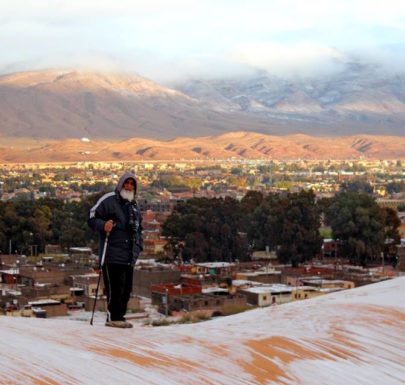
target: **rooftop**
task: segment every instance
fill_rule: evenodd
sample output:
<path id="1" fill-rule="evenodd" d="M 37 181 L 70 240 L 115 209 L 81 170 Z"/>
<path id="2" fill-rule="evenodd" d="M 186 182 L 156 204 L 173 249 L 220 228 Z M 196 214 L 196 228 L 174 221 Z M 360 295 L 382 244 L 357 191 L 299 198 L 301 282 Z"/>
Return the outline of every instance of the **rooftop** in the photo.
<path id="1" fill-rule="evenodd" d="M 196 266 L 200 266 L 210 268 L 214 268 L 229 267 L 237 265 L 235 263 L 223 262 L 207 262 L 205 263 L 197 263 Z"/>
<path id="2" fill-rule="evenodd" d="M 290 293 L 292 292 L 294 288 L 290 286 L 286 285 L 278 284 L 274 284 L 276 285 L 267 285 L 252 287 L 244 290 L 248 292 L 259 294 L 264 293 L 279 293 L 277 294 L 286 293 Z"/>

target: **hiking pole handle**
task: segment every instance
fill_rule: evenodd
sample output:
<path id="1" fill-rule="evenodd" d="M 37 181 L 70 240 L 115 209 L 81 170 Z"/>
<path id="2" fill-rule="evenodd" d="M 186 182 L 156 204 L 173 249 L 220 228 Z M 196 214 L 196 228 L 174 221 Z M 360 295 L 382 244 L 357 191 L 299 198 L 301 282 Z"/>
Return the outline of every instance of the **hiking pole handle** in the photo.
<path id="1" fill-rule="evenodd" d="M 100 262 L 100 268 L 102 268 L 104 264 L 105 260 L 106 251 L 108 246 L 108 242 L 110 233 L 109 231 L 106 235 L 104 243 L 103 251 L 102 256 Z"/>

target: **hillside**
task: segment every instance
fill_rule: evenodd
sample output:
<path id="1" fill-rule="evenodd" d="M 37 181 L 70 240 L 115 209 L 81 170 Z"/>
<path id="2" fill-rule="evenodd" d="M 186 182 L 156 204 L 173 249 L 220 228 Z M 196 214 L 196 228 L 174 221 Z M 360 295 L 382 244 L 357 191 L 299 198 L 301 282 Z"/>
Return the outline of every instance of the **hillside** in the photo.
<path id="1" fill-rule="evenodd" d="M 331 78 L 315 81 L 308 79 L 289 81 L 262 74 L 244 79 L 195 80 L 176 86 L 176 89 L 163 86 L 137 75 L 110 73 L 57 70 L 22 72 L 0 76 L 0 138 L 68 139 L 86 137 L 102 140 L 122 140 L 134 137 L 153 139 L 171 139 L 186 135 L 190 137 L 214 136 L 233 131 L 257 132 L 272 135 L 287 135 L 301 133 L 314 136 L 373 135 L 405 135 L 405 77 L 381 75 L 371 69 L 354 66 Z"/>
<path id="2" fill-rule="evenodd" d="M 260 309 L 192 325 L 179 325 L 155 328 L 136 324 L 133 329 L 108 329 L 98 320 L 92 328 L 87 322 L 62 319 L 33 319 L 0 317 L 0 339 L 2 343 L 2 363 L 0 367 L 0 383 L 11 385 L 16 384 L 89 384 L 110 385 L 116 383 L 124 384 L 171 385 L 189 384 L 244 385 L 253 384 L 349 385 L 402 384 L 405 377 L 405 341 L 404 337 L 405 319 L 405 276 L 380 283 L 299 302 Z"/>
<path id="3" fill-rule="evenodd" d="M 266 118 L 270 121 L 284 123 L 285 133 L 302 132 L 312 135 L 342 135 L 367 134 L 405 135 L 405 77 L 383 72 L 375 66 L 349 62 L 342 71 L 333 75 L 319 79 L 301 78 L 290 80 L 275 77 L 263 71 L 254 76 L 239 78 L 189 81 L 177 86 L 178 90 L 216 110 L 228 112 L 242 111 L 251 116 Z"/>
<path id="4" fill-rule="evenodd" d="M 52 162 L 75 161 L 132 161 L 161 160 L 226 159 L 230 158 L 245 159 L 269 159 L 283 160 L 306 159 L 310 160 L 343 159 L 405 159 L 405 136 L 396 137 L 361 135 L 331 138 L 325 137 L 317 137 L 299 134 L 279 137 L 249 132 L 231 132 L 219 136 L 199 137 L 195 138 L 181 137 L 168 141 L 164 141 L 136 138 L 120 141 L 84 141 L 77 139 L 66 139 L 45 144 L 30 142 L 25 145 L 21 142 L 13 147 L 4 145 L 0 147 L 0 162 Z"/>
<path id="5" fill-rule="evenodd" d="M 186 132 L 193 137 L 199 134 L 212 135 L 228 131 L 232 129 L 251 130 L 267 130 L 272 127 L 265 119 L 249 117 L 239 113 L 222 113 L 205 107 L 198 101 L 178 91 L 161 86 L 154 82 L 135 75 L 72 71 L 55 71 L 26 72 L 0 76 L 0 136 L 47 139 L 79 138 L 85 136 L 93 138 L 123 139 L 133 137 L 168 139 L 182 135 Z"/>

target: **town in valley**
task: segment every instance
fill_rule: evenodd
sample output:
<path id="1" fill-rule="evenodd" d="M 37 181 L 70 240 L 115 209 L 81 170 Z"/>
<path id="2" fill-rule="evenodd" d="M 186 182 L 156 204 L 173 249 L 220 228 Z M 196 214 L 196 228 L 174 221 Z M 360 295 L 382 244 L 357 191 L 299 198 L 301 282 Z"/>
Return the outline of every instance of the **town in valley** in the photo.
<path id="1" fill-rule="evenodd" d="M 405 237 L 405 167 L 402 160 L 298 160 L 290 161 L 233 159 L 219 161 L 78 162 L 62 163 L 3 164 L 0 171 L 0 203 L 2 220 L 0 230 L 1 253 L 0 258 L 0 313 L 9 316 L 44 317 L 86 317 L 94 304 L 98 273 L 97 245 L 95 235 L 89 238 L 86 221 L 87 209 L 102 192 L 112 191 L 120 175 L 126 170 L 134 171 L 138 178 L 138 203 L 143 213 L 145 248 L 135 267 L 133 293 L 129 304 L 130 316 L 143 322 L 158 325 L 170 322 L 192 322 L 235 313 L 260 306 L 276 306 L 287 302 L 306 299 L 395 277 L 405 270 L 405 249 L 402 241 Z M 163 230 L 178 206 L 197 201 L 244 202 L 258 194 L 262 196 L 292 197 L 309 190 L 317 202 L 332 198 L 345 189 L 368 195 L 379 207 L 392 209 L 400 222 L 395 228 L 400 237 L 386 249 L 366 261 L 353 260 L 343 253 L 343 240 L 336 239 L 330 226 L 322 215 L 319 224 L 321 244 L 317 252 L 300 260 L 280 258 L 280 246 L 250 239 L 249 230 L 237 229 L 233 232 L 246 246 L 244 255 L 238 255 L 231 239 L 228 250 L 217 251 L 214 243 L 204 250 L 189 251 L 185 239 L 172 243 L 174 235 Z M 105 297 L 101 289 L 97 310 L 105 310 Z M 59 209 L 59 219 L 54 218 Z"/>

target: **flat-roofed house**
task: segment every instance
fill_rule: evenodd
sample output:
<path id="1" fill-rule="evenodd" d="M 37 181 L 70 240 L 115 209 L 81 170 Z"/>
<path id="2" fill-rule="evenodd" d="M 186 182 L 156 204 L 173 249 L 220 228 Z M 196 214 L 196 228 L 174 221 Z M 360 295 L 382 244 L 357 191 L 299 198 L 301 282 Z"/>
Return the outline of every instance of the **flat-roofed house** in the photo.
<path id="1" fill-rule="evenodd" d="M 33 310 L 36 309 L 40 309 L 46 312 L 46 317 L 49 317 L 64 316 L 68 314 L 67 309 L 68 311 L 67 305 L 62 303 L 59 301 L 51 299 L 40 299 L 42 300 L 32 301 L 27 304 L 30 305 Z"/>
<path id="2" fill-rule="evenodd" d="M 291 301 L 291 295 L 293 288 L 287 285 L 277 284 L 273 285 L 266 285 L 258 286 L 239 290 L 237 291 L 243 294 L 247 297 L 248 303 L 259 306 L 259 307 L 268 306 L 274 304 L 279 304 L 286 303 Z"/>

